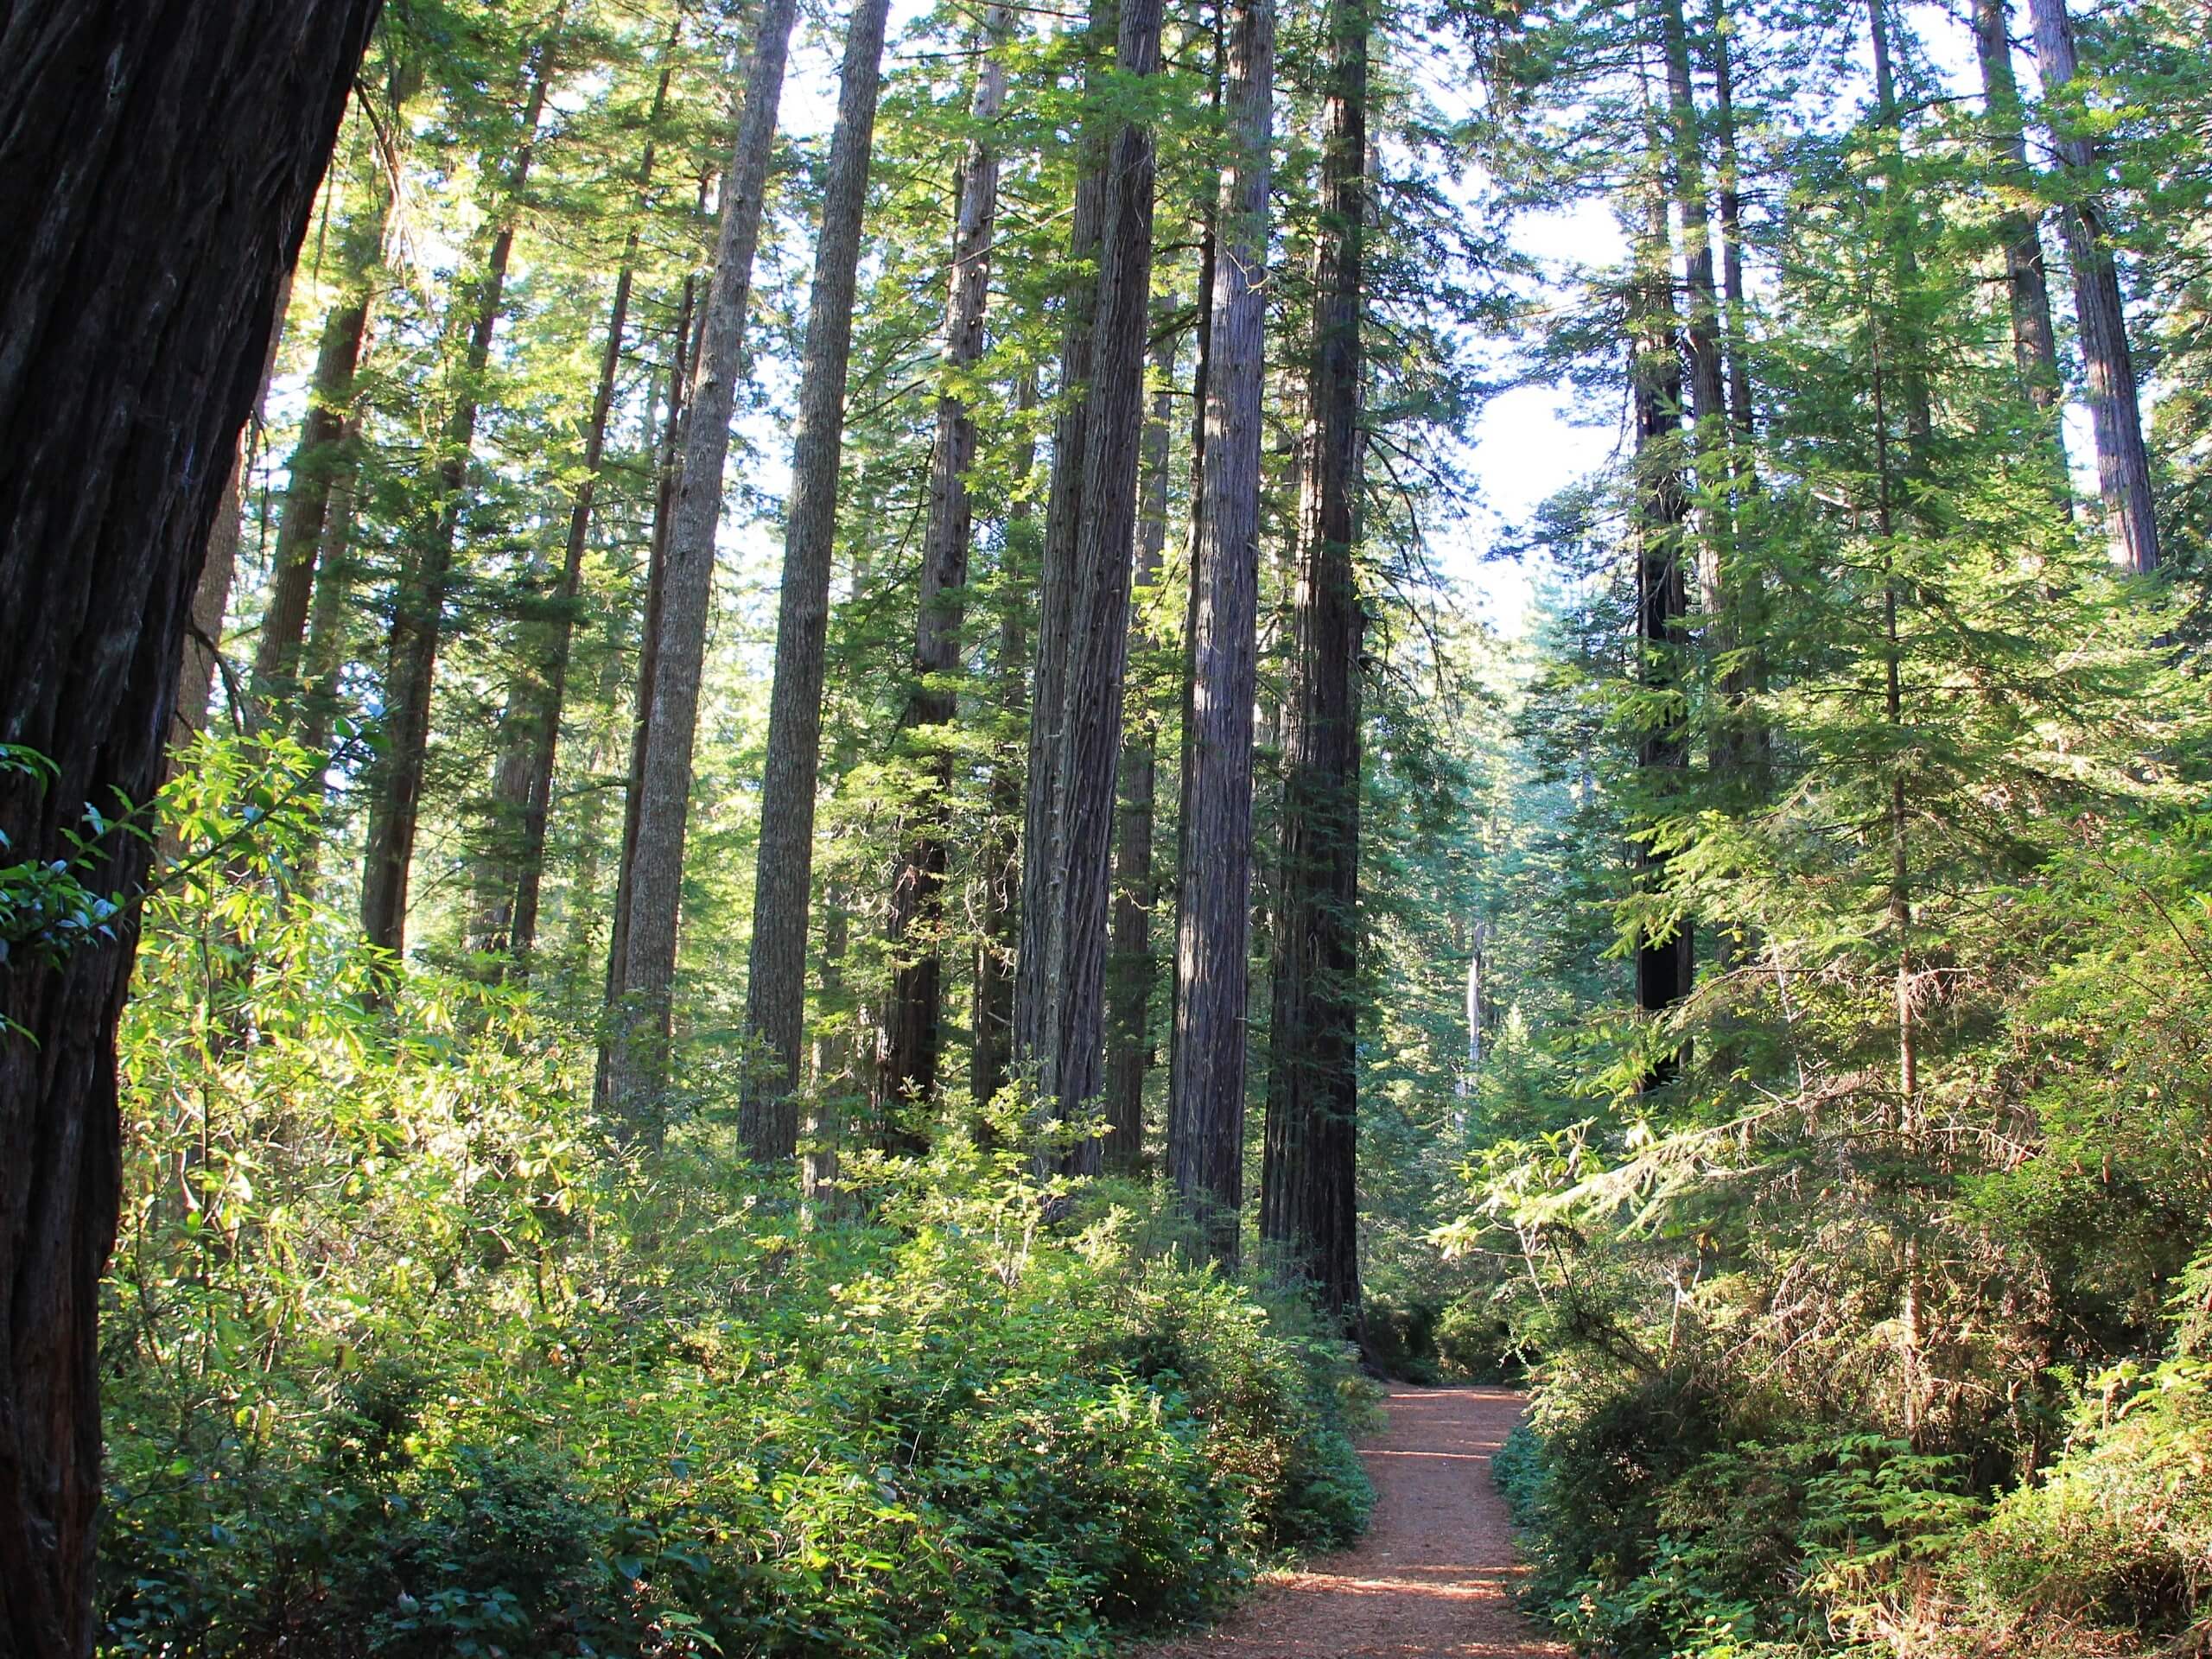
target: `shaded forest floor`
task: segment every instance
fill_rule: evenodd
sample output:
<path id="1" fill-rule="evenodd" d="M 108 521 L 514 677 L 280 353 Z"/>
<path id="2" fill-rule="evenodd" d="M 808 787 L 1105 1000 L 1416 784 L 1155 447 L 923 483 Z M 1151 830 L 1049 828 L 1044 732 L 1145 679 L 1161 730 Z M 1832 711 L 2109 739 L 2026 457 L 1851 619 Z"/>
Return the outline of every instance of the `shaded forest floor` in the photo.
<path id="1" fill-rule="evenodd" d="M 1370 1531 L 1356 1548 L 1266 1581 L 1250 1601 L 1222 1627 L 1141 1649 L 1135 1659 L 1541 1659 L 1568 1650 L 1535 1634 L 1512 1605 L 1513 1588 L 1522 1570 L 1514 1552 L 1505 1503 L 1491 1478 L 1491 1459 L 1522 1413 L 1522 1395 L 1499 1388 L 1400 1389 L 1390 1394 L 1386 1432 L 1361 1449 L 1378 1497 Z"/>

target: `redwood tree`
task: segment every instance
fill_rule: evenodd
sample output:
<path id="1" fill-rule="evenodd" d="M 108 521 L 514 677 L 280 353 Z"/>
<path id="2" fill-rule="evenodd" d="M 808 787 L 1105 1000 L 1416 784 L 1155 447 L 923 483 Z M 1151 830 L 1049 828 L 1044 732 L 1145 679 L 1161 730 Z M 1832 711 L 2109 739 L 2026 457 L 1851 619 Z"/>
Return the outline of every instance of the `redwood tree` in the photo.
<path id="1" fill-rule="evenodd" d="M 292 263 L 377 7 L 374 0 L 15 0 L 0 22 L 0 742 L 47 757 L 50 776 L 13 760 L 0 771 L 0 827 L 8 861 L 67 859 L 88 805 L 110 817 L 148 800 L 157 784 L 189 604 L 263 362 L 278 285 Z M 0 966 L 0 1656 L 70 1659 L 92 1649 L 93 1535 L 101 1478 L 95 1307 L 118 1215 L 120 1135 L 113 1035 L 130 976 L 147 843 L 114 830 L 98 836 L 78 871 L 86 887 L 121 902 L 104 932 L 73 940 L 29 924 L 12 928 Z"/>

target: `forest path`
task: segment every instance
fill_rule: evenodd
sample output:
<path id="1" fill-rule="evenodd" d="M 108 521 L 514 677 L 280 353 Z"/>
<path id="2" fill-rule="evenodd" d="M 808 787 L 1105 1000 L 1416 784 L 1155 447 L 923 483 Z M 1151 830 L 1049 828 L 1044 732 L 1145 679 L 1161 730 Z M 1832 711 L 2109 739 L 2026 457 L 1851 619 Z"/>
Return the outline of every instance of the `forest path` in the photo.
<path id="1" fill-rule="evenodd" d="M 1491 1459 L 1522 1413 L 1524 1400 L 1512 1390 L 1489 1388 L 1399 1389 L 1389 1394 L 1387 1430 L 1361 1450 L 1378 1499 L 1369 1532 L 1354 1548 L 1264 1581 L 1248 1604 L 1219 1627 L 1141 1649 L 1132 1659 L 1551 1659 L 1568 1649 L 1535 1634 L 1512 1605 L 1512 1588 L 1522 1571 L 1515 1554 L 1505 1505 L 1491 1478 Z"/>

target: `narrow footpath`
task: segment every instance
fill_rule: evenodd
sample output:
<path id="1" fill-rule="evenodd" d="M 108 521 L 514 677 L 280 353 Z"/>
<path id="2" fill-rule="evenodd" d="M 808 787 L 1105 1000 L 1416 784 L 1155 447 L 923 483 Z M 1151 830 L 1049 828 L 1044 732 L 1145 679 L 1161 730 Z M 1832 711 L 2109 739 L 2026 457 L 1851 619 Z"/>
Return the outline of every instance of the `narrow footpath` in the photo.
<path id="1" fill-rule="evenodd" d="M 1536 1635 L 1512 1606 L 1512 1592 L 1522 1570 L 1515 1555 L 1505 1505 L 1491 1480 L 1491 1459 L 1522 1414 L 1522 1396 L 1505 1389 L 1396 1389 L 1389 1395 L 1387 1430 L 1362 1450 L 1378 1500 L 1369 1534 L 1351 1550 L 1311 1562 L 1304 1571 L 1266 1580 L 1243 1609 L 1219 1627 L 1143 1649 L 1135 1659 L 1563 1659 L 1568 1649 Z"/>

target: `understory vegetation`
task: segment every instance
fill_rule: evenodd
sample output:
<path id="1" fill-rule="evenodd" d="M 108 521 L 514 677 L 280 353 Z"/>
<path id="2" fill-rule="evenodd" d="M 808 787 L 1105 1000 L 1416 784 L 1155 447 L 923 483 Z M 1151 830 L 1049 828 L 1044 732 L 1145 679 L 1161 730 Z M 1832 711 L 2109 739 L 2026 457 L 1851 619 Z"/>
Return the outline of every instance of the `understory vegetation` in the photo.
<path id="1" fill-rule="evenodd" d="M 284 879 L 312 841 L 268 812 L 270 775 L 212 744 L 171 800 L 207 856 L 155 902 L 122 1046 L 130 1152 L 125 1213 L 105 1307 L 109 1503 L 102 1539 L 103 1651 L 117 1655 L 1075 1654 L 1103 1650 L 1111 1633 L 1202 1618 L 1230 1602 L 1262 1562 L 1356 1535 L 1372 1497 L 1345 1434 L 1373 1413 L 1347 1347 L 1291 1300 L 1173 1259 L 1173 1224 L 1134 1183 L 1039 1185 L 1027 1150 L 1003 1150 L 986 1111 L 921 1160 L 855 1159 L 834 1196 L 810 1209 L 735 1156 L 718 1103 L 701 1096 L 649 1170 L 614 1152 L 587 1112 L 592 1035 L 563 1026 L 526 993 L 459 973 L 391 972 Z"/>

